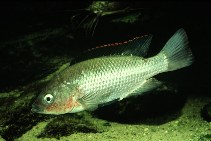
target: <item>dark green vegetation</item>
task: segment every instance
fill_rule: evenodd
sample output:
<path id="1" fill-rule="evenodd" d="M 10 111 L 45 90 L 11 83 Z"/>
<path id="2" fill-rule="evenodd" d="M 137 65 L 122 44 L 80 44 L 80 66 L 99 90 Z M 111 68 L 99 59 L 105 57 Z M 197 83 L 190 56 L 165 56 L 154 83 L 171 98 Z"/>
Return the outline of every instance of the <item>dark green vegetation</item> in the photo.
<path id="1" fill-rule="evenodd" d="M 210 141 L 211 139 L 211 134 L 207 134 L 202 136 L 201 136 L 199 140 L 200 141 Z"/>
<path id="2" fill-rule="evenodd" d="M 40 135 L 36 136 L 39 138 L 55 138 L 59 139 L 60 137 L 65 136 L 71 135 L 71 134 L 80 132 L 85 133 L 96 133 L 100 132 L 100 130 L 92 124 L 87 121 L 86 122 L 84 118 L 83 120 L 83 116 L 71 115 L 67 115 L 65 116 L 61 116 L 53 120 L 46 126 L 44 131 L 42 131 Z"/>

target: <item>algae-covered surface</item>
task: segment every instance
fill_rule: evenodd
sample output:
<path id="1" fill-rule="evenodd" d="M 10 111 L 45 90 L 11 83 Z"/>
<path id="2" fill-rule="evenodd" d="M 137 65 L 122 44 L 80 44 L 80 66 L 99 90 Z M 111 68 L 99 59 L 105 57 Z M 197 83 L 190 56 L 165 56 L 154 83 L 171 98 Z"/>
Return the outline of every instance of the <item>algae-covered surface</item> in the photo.
<path id="1" fill-rule="evenodd" d="M 141 141 L 211 141 L 211 120 L 210 109 L 211 97 L 209 93 L 210 87 L 210 75 L 210 44 L 209 40 L 211 19 L 209 13 L 210 6 L 207 4 L 192 4 L 188 3 L 183 5 L 174 3 L 164 4 L 166 3 L 112 2 L 107 1 L 91 2 L 47 2 L 44 5 L 38 2 L 26 3 L 9 3 L 0 5 L 1 22 L 0 27 L 1 31 L 0 48 L 0 141 L 6 140 L 7 141 L 47 141 L 51 140 L 68 141 L 104 141 L 115 140 L 124 141 L 128 140 Z M 156 76 L 158 80 L 162 81 L 164 85 L 148 93 L 138 96 L 132 97 L 115 102 L 99 108 L 95 111 L 85 111 L 74 114 L 70 113 L 62 115 L 46 115 L 31 112 L 32 103 L 53 77 L 70 65 L 74 57 L 79 56 L 80 61 L 80 53 L 104 44 L 117 43 L 121 43 L 128 40 L 148 34 L 154 34 L 150 47 L 149 52 L 147 57 L 153 56 L 158 53 L 165 43 L 179 27 L 186 30 L 195 59 L 193 65 L 181 70 L 170 72 Z M 205 8 L 198 10 L 200 6 Z"/>
<path id="2" fill-rule="evenodd" d="M 91 129 L 95 128 L 93 131 L 91 130 L 87 133 L 82 131 L 76 132 L 59 138 L 63 141 L 72 140 L 80 141 L 87 140 L 91 141 L 106 140 L 135 140 L 133 141 L 139 140 L 148 141 L 146 140 L 157 141 L 175 141 L 179 140 L 188 141 L 207 141 L 211 140 L 211 136 L 210 132 L 211 124 L 203 120 L 200 116 L 200 110 L 205 103 L 211 101 L 206 98 L 202 99 L 194 98 L 189 98 L 182 111 L 183 114 L 178 118 L 169 122 L 158 125 L 149 125 L 141 123 L 133 124 L 122 124 L 115 122 L 110 122 L 89 116 L 86 117 L 91 124 Z M 36 137 L 44 132 L 48 124 L 50 120 L 39 123 L 35 126 L 24 134 L 16 140 L 38 140 L 42 141 L 49 140 L 47 137 L 39 138 Z M 68 130 L 77 130 L 69 124 L 73 121 L 73 125 L 75 121 L 69 120 L 70 123 L 63 124 L 61 119 L 60 124 L 62 124 L 69 127 L 63 127 L 64 129 L 71 128 Z M 54 126 L 55 129 L 47 129 L 50 130 L 57 130 L 58 126 Z M 156 118 L 149 120 L 154 120 L 151 122 L 156 122 Z M 68 116 L 70 117 L 66 117 L 67 119 L 71 119 L 71 115 Z M 59 140 L 55 138 L 51 138 L 51 140 Z M 90 126 L 88 123 L 86 126 Z M 78 124 L 73 126 L 79 126 Z"/>
<path id="3" fill-rule="evenodd" d="M 36 92 L 39 87 L 29 90 L 27 92 L 16 90 L 9 92 L 0 94 L 1 106 L 1 115 L 0 119 L 1 123 L 1 128 L 0 128 L 2 140 L 14 140 L 21 141 L 36 140 L 40 141 L 55 140 L 65 141 L 70 140 L 80 141 L 87 140 L 93 141 L 102 140 L 136 140 L 169 141 L 175 141 L 179 140 L 190 141 L 209 141 L 211 138 L 210 136 L 211 124 L 203 119 L 201 116 L 201 110 L 205 104 L 211 102 L 211 97 L 203 97 L 191 96 L 186 99 L 179 105 L 172 101 L 171 96 L 167 99 L 171 103 L 165 102 L 165 105 L 171 108 L 163 110 L 159 108 L 157 110 L 156 106 L 160 105 L 161 108 L 165 108 L 162 104 L 163 101 L 158 102 L 158 105 L 152 103 L 156 99 L 156 91 L 154 100 L 153 99 L 153 94 L 148 94 L 137 99 L 127 99 L 120 103 L 116 103 L 112 104 L 107 107 L 94 112 L 82 112 L 73 114 L 57 115 L 44 115 L 31 112 L 31 104 L 38 93 Z M 62 65 L 54 72 L 36 83 L 42 83 L 42 84 L 52 78 L 52 76 L 58 73 L 67 67 L 68 67 L 69 63 Z M 137 110 L 131 109 L 127 102 L 135 102 L 131 104 L 136 106 Z M 139 99 L 140 103 L 144 101 L 148 101 L 148 104 L 141 105 L 135 100 Z M 177 96 L 172 99 L 178 100 L 185 99 L 183 98 L 176 99 Z M 166 89 L 160 91 L 165 94 Z M 143 118 L 139 116 L 143 114 Z M 164 97 L 169 94 L 166 93 Z M 174 95 L 176 93 L 169 93 Z M 151 107 L 146 107 L 150 105 Z M 133 115 L 126 115 L 131 114 Z"/>
<path id="4" fill-rule="evenodd" d="M 13 110 L 9 108 L 17 108 L 9 116 L 8 113 L 3 115 L 9 117 L 5 120 L 1 115 L 1 133 L 3 138 L 7 140 L 12 140 L 14 139 L 18 141 L 39 140 L 37 141 L 58 140 L 63 141 L 72 140 L 79 141 L 88 140 L 92 141 L 103 140 L 141 140 L 145 141 L 149 140 L 156 141 L 175 141 L 179 140 L 190 141 L 209 141 L 211 138 L 210 129 L 211 131 L 211 125 L 208 121 L 203 120 L 200 114 L 201 113 L 201 109 L 206 103 L 211 102 L 211 99 L 208 97 L 201 98 L 195 97 L 189 97 L 185 103 L 184 107 L 182 107 L 180 116 L 177 116 L 176 112 L 172 114 L 162 115 L 152 117 L 143 119 L 142 118 L 134 123 L 128 122 L 123 123 L 121 122 L 108 120 L 99 118 L 95 114 L 87 112 L 83 112 L 75 114 L 68 114 L 55 116 L 49 115 L 41 115 L 30 112 L 30 103 L 24 109 L 22 101 L 30 101 L 31 97 L 27 96 L 27 98 L 20 98 L 15 101 L 10 101 L 10 106 L 12 102 L 12 107 L 6 107 Z"/>

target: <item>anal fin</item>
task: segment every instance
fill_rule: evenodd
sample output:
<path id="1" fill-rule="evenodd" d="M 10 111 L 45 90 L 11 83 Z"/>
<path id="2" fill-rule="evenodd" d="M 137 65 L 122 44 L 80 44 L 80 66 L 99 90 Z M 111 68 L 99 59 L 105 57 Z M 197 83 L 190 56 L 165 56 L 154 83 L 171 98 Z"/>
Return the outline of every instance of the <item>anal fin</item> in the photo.
<path id="1" fill-rule="evenodd" d="M 139 87 L 130 94 L 127 96 L 132 96 L 139 95 L 146 92 L 150 91 L 156 88 L 157 88 L 162 85 L 162 82 L 161 82 L 154 78 L 149 78 L 151 79 L 147 79 L 144 83 L 142 83 L 140 87 Z"/>

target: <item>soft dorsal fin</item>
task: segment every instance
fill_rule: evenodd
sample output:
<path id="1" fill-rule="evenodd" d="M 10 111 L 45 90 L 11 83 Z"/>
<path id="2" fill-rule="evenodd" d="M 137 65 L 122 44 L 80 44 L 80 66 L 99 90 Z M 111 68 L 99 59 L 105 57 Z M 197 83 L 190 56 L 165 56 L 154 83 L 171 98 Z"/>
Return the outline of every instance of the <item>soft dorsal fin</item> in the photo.
<path id="1" fill-rule="evenodd" d="M 107 45 L 98 46 L 94 48 L 89 49 L 81 54 L 80 56 L 75 57 L 71 63 L 71 65 L 85 60 L 95 58 L 104 56 L 117 55 L 125 55 L 123 56 L 131 55 L 143 57 L 145 57 L 147 54 L 148 49 L 151 42 L 152 37 L 151 33 L 150 35 L 145 35 L 140 37 L 136 37 L 131 40 L 125 41 L 124 42 L 107 44 Z"/>

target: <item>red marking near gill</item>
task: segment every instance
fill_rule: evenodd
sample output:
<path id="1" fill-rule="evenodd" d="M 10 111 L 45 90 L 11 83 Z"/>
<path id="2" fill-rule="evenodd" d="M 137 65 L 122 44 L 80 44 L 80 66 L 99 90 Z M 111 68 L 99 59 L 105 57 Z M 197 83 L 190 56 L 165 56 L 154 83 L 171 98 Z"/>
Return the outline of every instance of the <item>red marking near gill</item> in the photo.
<path id="1" fill-rule="evenodd" d="M 126 41 L 122 42 L 118 42 L 109 44 L 101 45 L 102 46 L 97 46 L 94 48 L 88 49 L 88 51 L 91 51 L 95 49 L 107 47 L 113 47 L 121 45 L 126 44 L 135 40 L 135 39 L 142 38 L 150 35 L 142 35 L 144 36 L 134 37 L 133 39 Z"/>
<path id="2" fill-rule="evenodd" d="M 72 110 L 72 108 L 76 107 L 80 105 L 77 101 L 78 100 L 74 100 L 72 95 L 70 98 L 68 98 L 64 106 L 64 110 L 66 111 L 67 109 Z M 76 95 L 80 97 L 84 96 L 83 95 L 80 89 L 78 88 L 80 87 L 76 87 L 75 92 L 74 91 L 75 95 Z"/>
<path id="3" fill-rule="evenodd" d="M 51 111 L 60 111 L 61 110 L 60 106 L 56 103 L 52 103 L 52 104 L 46 107 L 46 110 L 50 112 Z"/>
<path id="4" fill-rule="evenodd" d="M 65 105 L 64 110 L 67 109 L 71 109 L 75 106 L 74 105 L 73 97 L 70 97 L 67 101 Z"/>

